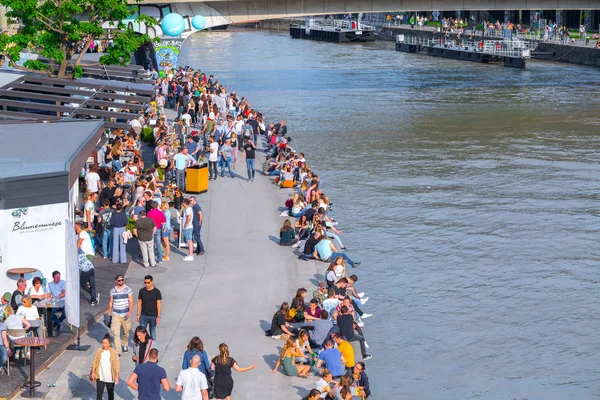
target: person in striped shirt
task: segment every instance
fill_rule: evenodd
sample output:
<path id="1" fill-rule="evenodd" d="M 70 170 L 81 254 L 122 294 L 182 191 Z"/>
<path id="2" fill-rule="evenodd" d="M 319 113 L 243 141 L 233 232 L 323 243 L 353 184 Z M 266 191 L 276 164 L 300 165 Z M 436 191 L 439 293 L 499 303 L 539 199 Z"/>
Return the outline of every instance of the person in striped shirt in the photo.
<path id="1" fill-rule="evenodd" d="M 114 336 L 113 344 L 120 356 L 121 352 L 128 353 L 128 347 L 129 333 L 131 329 L 131 316 L 134 302 L 133 291 L 124 282 L 124 276 L 120 274 L 115 277 L 116 286 L 110 290 L 110 296 L 107 314 L 112 316 L 111 329 Z M 121 348 L 121 328 L 123 331 L 123 345 Z"/>

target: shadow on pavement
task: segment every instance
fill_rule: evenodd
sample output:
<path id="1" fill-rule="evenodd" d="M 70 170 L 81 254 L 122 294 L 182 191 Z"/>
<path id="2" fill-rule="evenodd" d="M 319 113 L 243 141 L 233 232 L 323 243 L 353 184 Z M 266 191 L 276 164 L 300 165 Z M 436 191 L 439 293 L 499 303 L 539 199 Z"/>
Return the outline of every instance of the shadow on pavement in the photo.
<path id="1" fill-rule="evenodd" d="M 268 235 L 269 239 L 270 240 L 276 243 L 277 244 L 279 244 L 280 240 L 280 238 L 272 235 Z"/>
<path id="2" fill-rule="evenodd" d="M 266 331 L 270 329 L 272 324 L 265 320 L 262 320 L 258 323 L 260 324 L 260 328 L 264 331 Z"/>

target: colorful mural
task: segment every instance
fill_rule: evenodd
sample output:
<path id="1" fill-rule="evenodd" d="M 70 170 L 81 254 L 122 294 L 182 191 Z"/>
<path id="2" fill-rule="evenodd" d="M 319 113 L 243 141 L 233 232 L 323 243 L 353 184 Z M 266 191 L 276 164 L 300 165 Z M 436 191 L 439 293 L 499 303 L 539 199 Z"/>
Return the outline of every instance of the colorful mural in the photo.
<path id="1" fill-rule="evenodd" d="M 180 50 L 183 43 L 185 39 L 181 38 L 165 39 L 167 38 L 161 40 L 161 43 L 155 46 L 155 50 L 157 63 L 160 71 L 164 71 L 166 69 L 173 69 L 177 67 Z"/>

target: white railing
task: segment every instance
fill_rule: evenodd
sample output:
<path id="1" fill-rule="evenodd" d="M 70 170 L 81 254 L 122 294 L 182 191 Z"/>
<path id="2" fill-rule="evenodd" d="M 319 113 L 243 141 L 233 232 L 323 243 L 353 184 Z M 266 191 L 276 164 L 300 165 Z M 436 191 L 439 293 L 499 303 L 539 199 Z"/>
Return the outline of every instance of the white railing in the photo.
<path id="1" fill-rule="evenodd" d="M 312 29 L 322 27 L 328 27 L 341 29 L 360 30 L 370 31 L 374 31 L 377 29 L 375 27 L 363 24 L 359 22 L 351 20 L 332 19 L 318 18 L 309 18 L 308 28 Z"/>
<path id="2" fill-rule="evenodd" d="M 396 42 L 412 45 L 416 45 L 424 47 L 441 47 L 453 50 L 470 51 L 477 52 L 502 57 L 529 58 L 531 49 L 529 42 L 517 39 L 491 40 L 482 41 L 469 40 L 429 38 L 425 37 L 402 35 L 397 35 Z"/>

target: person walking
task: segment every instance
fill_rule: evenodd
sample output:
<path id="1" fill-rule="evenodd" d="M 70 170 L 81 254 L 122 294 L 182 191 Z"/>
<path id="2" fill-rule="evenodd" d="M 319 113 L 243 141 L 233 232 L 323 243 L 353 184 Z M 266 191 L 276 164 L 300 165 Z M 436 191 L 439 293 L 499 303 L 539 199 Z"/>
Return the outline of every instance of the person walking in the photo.
<path id="1" fill-rule="evenodd" d="M 126 230 L 127 225 L 129 221 L 128 218 L 123 209 L 123 202 L 117 201 L 114 212 L 111 217 L 111 225 L 113 226 L 112 255 L 112 262 L 125 264 L 127 262 L 126 243 L 123 237 L 123 234 Z"/>
<path id="2" fill-rule="evenodd" d="M 181 392 L 182 400 L 209 400 L 208 391 L 208 384 L 206 376 L 197 368 L 200 366 L 201 361 L 199 355 L 194 355 L 191 360 L 190 364 L 190 368 L 184 369 L 178 375 L 175 388 L 176 392 Z"/>
<path id="3" fill-rule="evenodd" d="M 217 169 L 218 155 L 219 144 L 215 141 L 213 137 L 209 137 L 209 159 L 208 157 L 209 165 L 209 180 L 216 180 L 218 173 Z"/>
<path id="4" fill-rule="evenodd" d="M 229 351 L 228 346 L 224 343 L 219 344 L 219 350 L 220 354 L 212 359 L 211 364 L 211 368 L 215 373 L 214 383 L 215 387 L 215 398 L 218 400 L 229 400 L 233 389 L 234 383 L 232 377 L 231 370 L 233 369 L 238 372 L 245 372 L 254 369 L 257 365 L 253 364 L 246 368 L 240 368 L 236 361 L 229 356 Z"/>
<path id="5" fill-rule="evenodd" d="M 192 358 L 195 356 L 200 356 L 200 363 L 198 368 L 206 377 L 208 379 L 212 378 L 213 373 L 210 367 L 210 363 L 206 352 L 203 348 L 203 343 L 199 337 L 194 336 L 188 344 L 187 349 L 184 353 L 182 364 L 182 371 L 190 367 Z"/>
<path id="6" fill-rule="evenodd" d="M 149 353 L 148 362 L 137 365 L 127 381 L 128 386 L 137 391 L 138 391 L 138 400 L 161 400 L 161 386 L 167 393 L 170 389 L 170 385 L 165 370 L 157 364 L 159 356 L 159 353 L 157 349 L 151 349 Z"/>
<path id="7" fill-rule="evenodd" d="M 114 335 L 114 340 L 113 344 L 120 356 L 121 352 L 128 352 L 129 334 L 131 327 L 131 321 L 130 319 L 134 303 L 132 290 L 124 282 L 124 276 L 118 273 L 115 278 L 116 286 L 110 290 L 110 296 L 107 314 L 112 315 L 111 330 Z M 121 329 L 123 332 L 123 340 L 124 344 L 121 348 Z"/>
<path id="8" fill-rule="evenodd" d="M 234 179 L 234 175 L 231 166 L 232 159 L 231 154 L 232 156 L 232 150 L 229 137 L 224 142 L 220 149 L 222 167 L 221 165 L 221 177 L 224 177 L 225 169 L 226 167 L 228 170 L 229 176 Z"/>
<path id="9" fill-rule="evenodd" d="M 90 374 L 90 382 L 96 382 L 96 400 L 102 400 L 105 387 L 108 394 L 108 400 L 114 400 L 114 388 L 119 382 L 120 362 L 118 352 L 111 347 L 111 336 L 107 333 L 103 338 L 101 344 L 101 348 L 97 350 L 92 363 Z"/>
<path id="10" fill-rule="evenodd" d="M 135 222 L 133 232 L 138 239 L 139 248 L 142 255 L 142 263 L 145 268 L 156 266 L 156 262 L 154 250 L 153 248 L 155 233 L 157 229 L 154 221 L 146 216 L 145 210 L 140 210 L 139 217 Z"/>
<path id="11" fill-rule="evenodd" d="M 195 195 L 189 198 L 193 213 L 192 227 L 193 225 L 193 239 L 197 244 L 196 255 L 205 255 L 205 250 L 203 244 L 201 240 L 201 229 L 203 217 L 201 206 L 197 203 Z"/>
<path id="12" fill-rule="evenodd" d="M 182 219 L 184 240 L 188 246 L 189 255 L 183 258 L 184 261 L 193 261 L 194 257 L 193 256 L 194 249 L 193 240 L 193 209 L 190 205 L 190 200 L 185 198 L 182 202 Z"/>
<path id="13" fill-rule="evenodd" d="M 137 364 L 142 364 L 148 361 L 149 355 L 150 350 L 154 349 L 158 349 L 157 343 L 155 339 L 153 339 L 144 326 L 139 326 L 134 330 L 133 348 L 132 361 Z"/>
<path id="14" fill-rule="evenodd" d="M 250 139 L 245 141 L 243 148 L 242 159 L 245 160 L 248 174 L 248 179 L 250 182 L 254 182 L 255 174 L 255 158 L 256 146 L 254 142 Z"/>
<path id="15" fill-rule="evenodd" d="M 141 326 L 145 328 L 148 326 L 151 338 L 156 339 L 156 327 L 160 322 L 161 315 L 162 297 L 160 290 L 155 287 L 153 283 L 153 279 L 152 275 L 145 275 L 144 282 L 145 287 L 140 289 L 138 296 L 136 322 Z"/>
<path id="16" fill-rule="evenodd" d="M 96 306 L 99 301 L 99 295 L 96 290 L 95 279 L 95 270 L 94 266 L 90 260 L 86 256 L 84 252 L 80 249 L 78 249 L 78 265 L 80 273 L 80 284 L 81 288 L 90 294 L 90 306 Z"/>
<path id="17" fill-rule="evenodd" d="M 110 201 L 107 197 L 103 201 L 103 207 L 100 209 L 99 214 L 100 223 L 102 227 L 102 255 L 104 259 L 112 258 L 112 243 L 113 227 L 111 221 L 112 216 L 115 211 L 110 205 Z"/>

